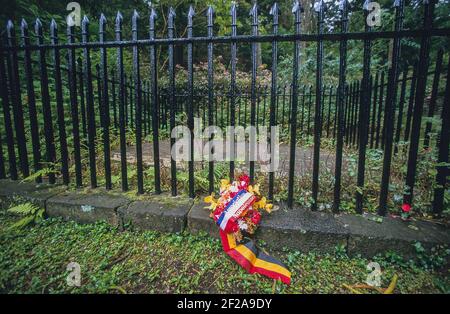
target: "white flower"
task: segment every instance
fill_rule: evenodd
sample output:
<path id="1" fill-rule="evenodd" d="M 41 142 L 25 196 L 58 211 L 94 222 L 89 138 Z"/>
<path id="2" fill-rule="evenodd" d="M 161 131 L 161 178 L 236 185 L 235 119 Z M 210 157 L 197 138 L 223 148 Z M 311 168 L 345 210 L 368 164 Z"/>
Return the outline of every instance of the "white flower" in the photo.
<path id="1" fill-rule="evenodd" d="M 248 225 L 242 220 L 238 220 L 238 225 L 241 230 L 246 230 L 248 229 Z"/>
<path id="2" fill-rule="evenodd" d="M 238 186 L 237 188 L 236 184 L 232 183 L 234 184 L 230 187 L 230 191 L 233 192 L 238 192 Z"/>

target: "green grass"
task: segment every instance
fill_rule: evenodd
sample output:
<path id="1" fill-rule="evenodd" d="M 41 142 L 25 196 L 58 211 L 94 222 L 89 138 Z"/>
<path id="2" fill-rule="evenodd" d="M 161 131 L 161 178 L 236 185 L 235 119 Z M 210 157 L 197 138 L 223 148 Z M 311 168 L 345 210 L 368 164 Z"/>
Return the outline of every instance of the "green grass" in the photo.
<path id="1" fill-rule="evenodd" d="M 82 225 L 72 222 L 63 222 L 58 219 L 47 219 L 36 225 L 19 230 L 8 230 L 15 219 L 5 212 L 0 210 L 0 293 L 205 293 L 350 293 L 342 285 L 364 283 L 368 273 L 366 266 L 370 261 L 362 258 L 349 258 L 339 249 L 332 255 L 297 252 L 286 250 L 277 254 L 272 250 L 268 250 L 286 263 L 292 273 L 292 284 L 287 286 L 261 276 L 248 274 L 223 252 L 219 241 L 205 235 L 196 236 L 188 234 L 165 234 L 154 232 L 121 232 L 103 222 L 90 225 Z M 436 293 L 449 292 L 449 282 L 448 273 L 444 271 L 427 271 L 408 261 L 401 261 L 398 256 L 391 255 L 389 261 L 386 257 L 378 258 L 382 268 L 382 286 L 387 287 L 394 273 L 398 274 L 399 278 L 395 293 Z M 81 287 L 69 287 L 65 281 L 69 273 L 66 269 L 69 262 L 80 263 L 82 280 Z"/>

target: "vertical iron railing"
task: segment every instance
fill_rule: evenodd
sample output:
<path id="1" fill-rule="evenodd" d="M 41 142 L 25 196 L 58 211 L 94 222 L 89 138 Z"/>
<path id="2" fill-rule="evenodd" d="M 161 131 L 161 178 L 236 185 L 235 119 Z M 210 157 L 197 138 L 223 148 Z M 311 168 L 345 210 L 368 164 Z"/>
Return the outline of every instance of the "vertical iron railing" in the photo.
<path id="1" fill-rule="evenodd" d="M 142 155 L 142 109 L 141 86 L 140 72 L 139 51 L 137 44 L 133 44 L 133 80 L 135 88 L 135 114 L 136 158 L 137 182 L 137 191 L 139 195 L 144 193 L 143 164 Z M 135 43 L 138 39 L 138 27 L 139 15 L 135 9 L 132 19 L 132 39 Z M 154 159 L 155 166 L 155 170 L 158 169 L 158 171 L 155 175 L 155 186 L 157 175 L 159 180 L 159 160 Z M 154 62 L 155 67 L 152 69 L 156 76 L 156 62 Z M 150 36 L 152 39 L 152 30 L 150 27 Z M 154 50 L 150 58 L 154 58 Z M 159 192 L 159 188 L 155 188 L 156 192 Z M 156 77 L 154 77 L 155 84 L 156 86 Z M 130 116 L 134 116 L 132 112 Z"/>
<path id="2" fill-rule="evenodd" d="M 58 45 L 58 40 L 57 25 L 55 20 L 52 20 L 50 25 L 51 41 L 52 45 L 54 45 L 53 54 L 53 63 L 54 71 L 56 107 L 57 111 L 57 117 L 59 136 L 59 148 L 61 156 L 61 172 L 62 176 L 63 184 L 69 184 L 69 177 L 68 152 L 66 135 L 65 122 L 64 120 L 65 116 L 63 104 L 63 97 L 62 84 L 60 64 L 60 52 L 56 45 Z"/>
<path id="3" fill-rule="evenodd" d="M 271 93 L 269 111 L 269 123 L 270 129 L 269 144 L 272 144 L 272 130 L 275 125 L 275 108 L 276 96 L 275 92 L 277 88 L 277 76 L 278 54 L 278 44 L 275 40 L 272 43 L 272 64 L 271 87 Z M 271 167 L 269 173 L 268 200 L 273 200 L 274 194 L 274 171 L 273 162 L 275 158 L 275 151 L 271 147 L 270 152 L 270 157 Z M 273 31 L 272 31 L 275 36 L 278 34 L 278 25 L 279 11 L 278 4 L 275 2 L 270 11 L 270 13 L 273 17 L 272 24 Z M 291 133 L 293 127 L 296 127 L 296 120 L 291 118 Z M 292 109 L 296 108 L 296 97 L 293 95 Z M 263 112 L 265 113 L 266 98 L 264 98 L 264 108 Z M 263 124 L 265 121 L 265 115 L 263 115 Z M 267 88 L 265 91 L 265 96 L 267 93 Z"/>
<path id="4" fill-rule="evenodd" d="M 214 83 L 213 70 L 213 43 L 208 43 L 208 79 L 208 124 L 211 128 L 213 125 L 213 108 L 214 92 L 213 87 Z M 213 37 L 213 24 L 214 12 L 212 6 L 209 6 L 206 15 L 207 15 L 208 29 L 208 37 L 211 38 Z M 208 190 L 210 194 L 214 192 L 214 162 L 210 156 L 209 165 L 209 186 Z M 212 141 L 214 138 L 213 133 L 208 140 Z M 210 154 L 214 153 L 210 151 Z"/>
<path id="5" fill-rule="evenodd" d="M 188 78 L 187 82 L 188 96 L 188 127 L 190 131 L 189 158 L 188 164 L 189 180 L 189 197 L 193 198 L 195 197 L 194 178 L 194 109 L 193 76 L 193 44 L 188 42 L 188 48 L 187 46 L 188 54 L 187 60 L 188 64 Z M 187 32 L 187 37 L 192 39 L 193 35 L 193 17 L 195 14 L 192 4 L 189 9 L 188 15 Z"/>
<path id="6" fill-rule="evenodd" d="M 117 71 L 119 82 L 119 112 L 120 146 L 121 172 L 121 184 L 123 192 L 128 190 L 127 162 L 126 155 L 126 106 L 126 101 L 125 97 L 126 93 L 125 79 L 123 59 L 123 48 L 118 46 L 117 51 Z M 115 30 L 116 40 L 121 42 L 122 38 L 122 24 L 123 18 L 120 12 L 118 12 L 115 21 Z"/>
<path id="7" fill-rule="evenodd" d="M 170 128 L 172 131 L 175 127 L 175 115 L 177 106 L 175 94 L 175 75 L 174 52 L 174 45 L 170 44 L 168 47 L 168 72 L 169 78 L 170 110 Z M 172 196 L 177 196 L 177 191 L 176 162 L 175 160 L 176 156 L 172 156 L 171 161 L 171 192 Z M 176 15 L 174 9 L 170 6 L 168 16 L 168 38 L 172 39 L 174 35 L 174 20 Z M 175 138 L 171 136 L 170 141 L 170 145 L 172 148 L 175 144 Z"/>
<path id="8" fill-rule="evenodd" d="M 153 44 L 150 48 L 151 87 L 152 101 L 152 122 L 153 144 L 153 151 L 154 173 L 154 189 L 157 194 L 161 193 L 160 171 L 159 146 L 159 135 L 158 114 L 159 114 L 157 77 L 157 70 L 156 49 Z M 152 6 L 149 19 L 149 36 L 150 40 L 155 40 L 155 20 L 157 16 L 156 12 Z"/>
<path id="9" fill-rule="evenodd" d="M 229 108 L 230 122 L 230 133 L 228 137 L 229 139 L 229 154 L 230 158 L 229 169 L 229 177 L 231 181 L 234 177 L 235 167 L 234 158 L 235 160 L 235 137 L 234 135 L 236 107 L 236 68 L 237 50 L 237 46 L 236 42 L 232 41 L 230 51 L 231 49 L 231 56 L 230 65 L 231 69 L 230 74 L 231 75 L 230 82 L 230 104 Z M 232 2 L 230 10 L 231 20 L 231 39 L 235 38 L 237 35 L 237 12 L 236 3 Z"/>
<path id="10" fill-rule="evenodd" d="M 28 107 L 28 115 L 30 126 L 32 146 L 33 156 L 33 160 L 34 172 L 38 172 L 41 168 L 41 156 L 39 138 L 39 128 L 38 124 L 36 104 L 36 100 L 33 81 L 34 80 L 32 66 L 31 56 L 31 52 L 28 48 L 30 45 L 30 39 L 28 29 L 28 25 L 24 19 L 22 19 L 21 26 L 21 32 L 23 45 L 25 48 L 24 53 L 24 57 L 25 61 L 24 64 L 26 80 L 27 89 Z M 38 183 L 42 182 L 42 178 L 40 176 L 36 178 L 36 182 Z"/>
<path id="11" fill-rule="evenodd" d="M 232 180 L 237 172 L 248 167 L 252 184 L 261 181 L 256 166 L 256 147 L 251 145 L 245 153 L 250 160 L 242 169 L 236 161 L 235 130 L 238 125 L 247 126 L 270 125 L 271 142 L 277 125 L 283 129 L 289 151 L 284 156 L 287 166 L 287 206 L 292 209 L 296 202 L 298 168 L 300 163 L 296 156 L 303 142 L 313 140 L 311 210 L 319 208 L 320 179 L 324 138 L 329 138 L 336 146 L 335 155 L 333 210 L 339 212 L 342 198 L 343 173 L 347 170 L 345 149 L 358 154 L 355 199 L 355 212 L 362 213 L 365 207 L 366 164 L 368 149 L 383 149 L 383 155 L 378 214 L 385 215 L 389 209 L 389 188 L 393 159 L 404 153 L 401 137 L 408 152 L 404 203 L 411 205 L 419 155 L 419 142 L 427 152 L 436 145 L 438 150 L 436 184 L 432 206 L 435 213 L 440 215 L 445 203 L 443 195 L 448 183 L 448 124 L 449 78 L 443 74 L 445 51 L 437 51 L 430 96 L 426 87 L 430 55 L 435 55 L 430 42 L 433 36 L 448 36 L 449 29 L 433 29 L 435 0 L 425 0 L 422 30 L 403 30 L 404 0 L 394 0 L 395 13 L 394 28 L 390 31 L 377 31 L 366 23 L 364 32 L 349 33 L 349 4 L 347 0 L 340 1 L 340 31 L 332 34 L 325 32 L 325 2 L 320 0 L 314 6 L 317 16 L 316 32 L 307 35 L 301 33 L 302 9 L 298 0 L 292 6 L 294 34 L 279 35 L 280 8 L 276 2 L 271 8 L 272 34 L 259 35 L 259 7 L 255 1 L 250 11 L 250 34 L 237 35 L 237 4 L 231 4 L 231 35 L 215 37 L 214 10 L 210 5 L 206 10 L 206 36 L 194 36 L 194 9 L 191 5 L 187 16 L 187 37 L 175 37 L 175 9 L 168 8 L 167 37 L 156 38 L 156 10 L 150 7 L 148 35 L 146 39 L 139 39 L 140 16 L 135 10 L 131 18 L 131 38 L 122 38 L 123 18 L 119 11 L 115 19 L 115 40 L 106 39 L 106 16 L 100 14 L 98 42 L 91 40 L 87 15 L 82 19 L 81 40 L 77 42 L 76 26 L 67 26 L 67 42 L 60 43 L 56 21 L 50 21 L 50 42 L 45 42 L 42 23 L 38 18 L 35 25 L 35 44 L 31 43 L 27 23 L 22 19 L 18 45 L 13 21 L 8 21 L 0 46 L 0 98 L 1 102 L 0 141 L 0 178 L 8 177 L 14 180 L 30 176 L 29 161 L 33 173 L 49 169 L 46 174 L 36 177 L 36 182 L 63 183 L 83 187 L 84 174 L 89 174 L 92 189 L 104 181 L 97 178 L 103 163 L 105 189 L 113 189 L 117 181 L 112 179 L 116 161 L 112 156 L 116 147 L 111 146 L 110 133 L 119 136 L 120 181 L 123 192 L 134 186 L 140 195 L 150 189 L 160 194 L 165 187 L 163 166 L 165 135 L 175 129 L 178 114 L 187 114 L 187 125 L 191 133 L 186 185 L 189 197 L 194 198 L 201 187 L 197 184 L 200 171 L 194 158 L 194 117 L 201 117 L 207 126 L 231 127 L 228 146 L 229 176 Z M 337 86 L 329 85 L 325 77 L 328 67 L 324 62 L 325 42 L 339 41 L 339 74 Z M 215 82 L 215 44 L 229 44 L 230 81 L 219 86 Z M 347 57 L 349 40 L 361 41 L 364 47 L 361 73 L 348 80 Z M 278 70 L 279 41 L 293 43 L 292 73 L 287 81 L 280 80 Z M 392 40 L 390 69 L 381 67 L 373 74 L 374 41 Z M 317 44 L 314 82 L 300 72 L 303 61 L 302 41 Z M 259 50 L 262 42 L 271 42 L 270 82 L 261 84 L 258 66 Z M 420 38 L 420 52 L 413 67 L 402 66 L 411 62 L 402 62 L 401 41 L 408 37 Z M 237 45 L 250 45 L 249 85 L 239 84 Z M 175 44 L 187 48 L 186 77 L 183 88 L 176 84 Z M 201 57 L 197 52 L 198 44 L 206 44 L 207 78 L 202 84 L 194 80 L 194 65 Z M 268 199 L 274 200 L 278 191 L 276 171 L 273 165 L 278 156 L 270 145 L 270 167 L 267 179 Z M 153 188 L 145 184 L 144 153 L 147 144 L 153 147 Z M 170 188 L 172 197 L 178 195 L 177 162 L 172 155 L 170 161 Z M 212 193 L 216 186 L 216 162 L 208 159 L 207 192 Z M 167 46 L 168 56 L 167 69 L 158 67 L 157 48 Z M 126 73 L 124 54 L 128 48 L 131 52 L 132 59 L 131 73 Z M 114 69 L 108 69 L 108 48 L 116 52 Z M 144 77 L 143 60 L 149 60 L 149 77 Z M 444 76 L 446 80 L 445 93 L 442 97 L 440 81 Z M 249 135 L 250 144 L 256 144 L 257 133 Z M 364 19 L 368 19 L 368 0 L 364 4 Z M 129 146 L 129 132 L 134 135 L 134 147 Z M 160 74 L 169 77 L 165 86 L 159 78 Z M 129 165 L 130 154 L 134 154 L 135 168 Z M 168 145 L 172 149 L 177 139 L 170 137 Z M 210 143 L 217 137 L 213 131 L 208 136 Z M 39 92 L 35 91 L 35 81 L 39 78 Z M 442 124 L 433 122 L 439 113 Z M 422 128 L 422 116 L 429 118 Z M 424 116 L 424 104 L 429 108 Z M 437 140 L 432 134 L 439 131 Z M 96 156 L 103 149 L 103 157 Z M 210 157 L 216 152 L 210 148 Z M 136 174 L 136 180 L 127 177 Z"/>
<path id="12" fill-rule="evenodd" d="M 450 56 L 447 68 L 447 80 L 445 89 L 445 93 L 441 115 L 442 122 L 440 131 L 438 137 L 438 152 L 436 182 L 436 187 L 434 191 L 433 206 L 434 215 L 440 216 L 444 209 L 444 195 L 446 187 L 444 187 L 448 184 L 449 168 L 448 164 L 449 162 L 450 130 L 450 60 Z"/>
<path id="13" fill-rule="evenodd" d="M 110 127 L 110 109 L 109 104 L 108 81 L 107 56 L 107 49 L 103 46 L 100 51 L 101 57 L 100 61 L 101 83 L 102 84 L 101 103 L 100 107 L 102 108 L 101 113 L 102 111 L 101 119 L 103 127 L 103 140 L 105 180 L 105 188 L 108 190 L 112 188 L 111 175 L 110 147 L 110 139 L 109 135 Z M 105 40 L 106 17 L 101 13 L 99 24 L 99 38 L 100 42 L 104 42 Z"/>
<path id="14" fill-rule="evenodd" d="M 293 72 L 292 84 L 293 96 L 291 115 L 291 128 L 290 147 L 289 168 L 288 191 L 288 195 L 287 204 L 290 209 L 293 205 L 294 184 L 295 166 L 295 151 L 296 147 L 297 125 L 297 109 L 298 103 L 297 94 L 298 82 L 300 51 L 300 42 L 295 40 L 294 47 Z M 295 34 L 300 34 L 301 30 L 301 16 L 302 8 L 300 2 L 295 1 L 292 11 L 294 15 Z"/>
<path id="15" fill-rule="evenodd" d="M 44 127 L 44 132 L 46 147 L 46 161 L 51 169 L 53 169 L 53 163 L 56 161 L 55 152 L 52 112 L 50 104 L 50 99 L 48 83 L 48 77 L 46 59 L 45 48 L 38 49 L 39 55 L 39 68 L 41 91 L 41 98 L 43 115 Z M 37 18 L 35 26 L 35 31 L 37 38 L 37 44 L 42 46 L 43 42 L 43 34 L 42 25 L 41 21 Z M 50 172 L 48 177 L 49 183 L 53 184 L 56 180 L 54 172 Z"/>
<path id="16" fill-rule="evenodd" d="M 27 177 L 29 174 L 28 155 L 27 151 L 25 133 L 23 110 L 21 95 L 19 71 L 15 30 L 14 26 L 11 20 L 9 20 L 6 29 L 8 45 L 13 48 L 9 54 L 9 58 L 7 58 L 7 63 L 10 85 L 9 85 L 13 110 L 13 117 L 16 132 L 20 169 L 24 177 Z"/>
<path id="17" fill-rule="evenodd" d="M 319 0 L 315 5 L 315 10 L 317 14 L 317 29 L 319 37 L 317 42 L 316 71 L 316 86 L 314 128 L 314 143 L 313 162 L 312 185 L 312 202 L 311 209 L 316 210 L 318 206 L 319 178 L 319 173 L 321 134 L 322 124 L 321 107 L 323 106 L 322 99 L 323 69 L 323 41 L 319 36 L 323 34 L 324 28 L 324 19 L 325 3 L 323 0 Z"/>
<path id="18" fill-rule="evenodd" d="M 425 30 L 421 38 L 417 76 L 417 83 L 415 95 L 415 101 L 413 115 L 411 134 L 411 138 L 409 147 L 408 162 L 403 201 L 404 204 L 411 205 L 416 174 L 417 160 L 420 137 L 421 122 L 425 95 L 426 82 L 427 78 L 430 45 L 431 43 L 430 31 L 433 25 L 435 0 L 425 0 L 424 4 L 423 29 Z"/>
<path id="19" fill-rule="evenodd" d="M 399 37 L 395 35 L 393 42 L 392 59 L 389 78 L 388 79 L 388 86 L 385 107 L 385 138 L 383 162 L 383 169 L 380 190 L 380 197 L 379 201 L 378 214 L 384 216 L 387 211 L 387 205 L 390 177 L 390 169 L 392 157 L 392 146 L 394 134 L 394 129 L 395 109 L 397 93 L 397 83 L 400 53 L 401 51 L 401 42 Z M 395 30 L 397 34 L 403 27 L 404 7 L 404 0 L 397 0 L 394 2 L 395 10 Z"/>
<path id="20" fill-rule="evenodd" d="M 96 150 L 95 146 L 96 136 L 95 115 L 94 100 L 92 80 L 93 80 L 92 75 L 91 68 L 90 49 L 87 45 L 83 49 L 83 65 L 84 79 L 86 94 L 86 112 L 87 120 L 88 142 L 89 159 L 90 173 L 90 177 L 91 187 L 93 188 L 97 187 L 96 157 Z M 89 42 L 89 19 L 85 15 L 82 21 L 82 42 L 85 44 Z"/>
<path id="21" fill-rule="evenodd" d="M 338 213 L 340 208 L 341 192 L 342 165 L 345 123 L 345 110 L 346 86 L 346 76 L 347 54 L 347 40 L 343 40 L 340 42 L 339 71 L 339 83 L 337 91 L 338 95 L 337 101 L 338 101 L 336 109 L 338 113 L 337 120 L 337 131 L 335 171 L 334 195 L 333 202 L 333 211 Z M 348 32 L 348 6 L 349 4 L 347 0 L 342 0 L 340 3 L 341 19 L 340 17 L 341 29 L 341 33 L 344 34 Z"/>

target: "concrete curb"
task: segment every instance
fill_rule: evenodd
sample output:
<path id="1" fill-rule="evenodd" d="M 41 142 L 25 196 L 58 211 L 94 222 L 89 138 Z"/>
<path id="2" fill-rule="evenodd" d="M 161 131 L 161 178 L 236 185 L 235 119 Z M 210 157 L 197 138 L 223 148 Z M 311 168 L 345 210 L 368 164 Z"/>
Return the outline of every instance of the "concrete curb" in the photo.
<path id="1" fill-rule="evenodd" d="M 31 202 L 42 208 L 46 208 L 46 202 L 49 198 L 62 192 L 66 190 L 66 187 L 58 185 L 42 184 L 31 183 L 2 179 L 4 180 L 0 180 L 0 208 L 5 209 L 9 208 L 12 203 Z"/>
<path id="2" fill-rule="evenodd" d="M 367 257 L 372 257 L 377 254 L 392 251 L 409 258 L 415 258 L 414 242 L 419 242 L 426 248 L 442 245 L 449 246 L 450 242 L 449 228 L 432 222 L 418 221 L 405 222 L 391 217 L 384 217 L 382 222 L 376 222 L 372 214 L 358 215 L 341 214 L 337 216 L 327 212 L 312 212 L 301 208 L 289 209 L 283 204 L 279 204 L 280 209 L 269 215 L 264 215 L 255 237 L 274 249 L 287 248 L 296 249 L 304 252 L 311 251 L 322 253 L 333 253 L 337 246 L 344 247 L 349 255 L 361 255 Z M 29 201 L 45 208 L 49 217 L 62 217 L 66 220 L 72 220 L 82 223 L 90 223 L 103 220 L 123 230 L 131 227 L 140 230 L 155 230 L 163 232 L 180 232 L 187 230 L 193 234 L 205 232 L 215 238 L 219 237 L 218 229 L 210 217 L 204 203 L 181 196 L 173 197 L 167 194 L 130 197 L 119 191 L 107 191 L 101 188 L 90 190 L 70 190 L 63 186 L 17 182 L 8 180 L 0 180 L 0 208 L 5 209 L 14 203 Z"/>
<path id="3" fill-rule="evenodd" d="M 125 206 L 118 208 L 117 212 L 122 223 L 123 230 L 128 224 L 139 230 L 155 230 L 163 232 L 182 232 L 185 228 L 188 213 L 193 203 L 193 200 L 188 198 L 178 196 L 176 197 L 172 197 L 167 194 L 162 194 L 160 195 L 154 195 L 147 199 L 134 201 Z"/>
<path id="4" fill-rule="evenodd" d="M 112 195 L 101 189 L 97 189 L 81 193 L 78 191 L 65 191 L 49 198 L 46 203 L 46 214 L 50 217 L 63 217 L 64 220 L 73 220 L 82 223 L 93 223 L 100 220 L 104 220 L 114 226 L 122 225 L 117 214 L 117 208 L 125 206 L 131 202 L 126 198 L 116 195 Z"/>

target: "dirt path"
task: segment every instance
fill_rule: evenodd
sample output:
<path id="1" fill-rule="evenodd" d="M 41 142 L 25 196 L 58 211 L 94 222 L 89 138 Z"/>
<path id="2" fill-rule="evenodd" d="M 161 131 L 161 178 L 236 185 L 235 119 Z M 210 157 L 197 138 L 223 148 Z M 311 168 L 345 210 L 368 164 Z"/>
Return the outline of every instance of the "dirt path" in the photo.
<path id="1" fill-rule="evenodd" d="M 300 176 L 303 174 L 312 172 L 313 164 L 313 147 L 301 147 L 297 146 L 295 154 L 295 175 Z M 289 156 L 290 152 L 289 145 L 285 144 L 280 144 L 279 149 L 279 166 L 277 172 L 279 174 L 287 174 L 289 171 Z M 159 150 L 160 162 L 162 166 L 170 167 L 170 144 L 169 140 L 160 140 Z M 325 150 L 321 150 L 320 159 L 320 168 L 326 167 L 334 174 L 335 162 L 335 154 Z M 153 143 L 145 142 L 142 147 L 143 153 L 143 161 L 145 165 L 153 165 Z M 136 150 L 135 146 L 127 146 L 127 161 L 134 164 L 136 155 Z M 116 161 L 120 161 L 120 150 L 112 150 L 112 160 Z M 249 161 L 239 163 L 238 168 L 244 170 L 248 169 Z M 199 161 L 195 163 L 196 167 L 202 167 L 207 165 L 207 161 Z M 185 167 L 185 163 L 177 162 L 177 168 L 184 169 Z M 256 171 L 260 170 L 261 162 L 255 162 Z M 343 166 L 345 169 L 345 161 Z"/>

